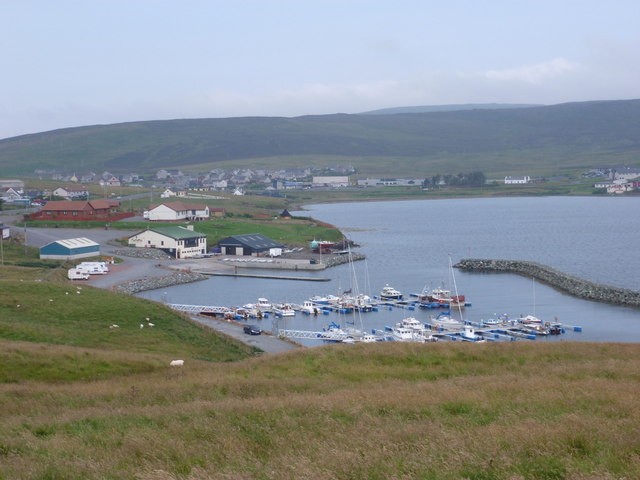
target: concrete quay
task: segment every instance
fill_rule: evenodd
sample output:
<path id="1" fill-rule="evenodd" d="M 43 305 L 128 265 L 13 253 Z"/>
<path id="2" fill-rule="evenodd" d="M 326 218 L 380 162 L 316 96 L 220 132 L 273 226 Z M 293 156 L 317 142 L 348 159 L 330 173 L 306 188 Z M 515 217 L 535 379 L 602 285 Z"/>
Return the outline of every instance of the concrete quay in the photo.
<path id="1" fill-rule="evenodd" d="M 640 308 L 640 291 L 600 284 L 573 276 L 544 265 L 533 262 L 520 260 L 472 259 L 461 259 L 454 267 L 463 270 L 481 272 L 497 272 L 514 273 L 534 278 L 561 291 L 577 297 L 592 301 Z"/>

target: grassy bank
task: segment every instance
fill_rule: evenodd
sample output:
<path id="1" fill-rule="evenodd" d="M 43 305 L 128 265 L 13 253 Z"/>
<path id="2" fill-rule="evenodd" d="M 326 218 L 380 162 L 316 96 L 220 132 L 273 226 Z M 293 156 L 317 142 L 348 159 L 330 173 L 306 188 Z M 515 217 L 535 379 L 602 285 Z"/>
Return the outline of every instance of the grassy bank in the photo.
<path id="1" fill-rule="evenodd" d="M 0 387 L 0 478 L 47 479 L 198 479 L 213 478 L 280 479 L 316 478 L 331 479 L 595 479 L 634 478 L 640 469 L 639 411 L 637 405 L 640 364 L 640 346 L 620 345 L 524 342 L 515 344 L 410 344 L 390 343 L 327 347 L 221 365 L 193 360 L 179 370 L 164 366 L 146 370 L 138 369 L 112 379 L 63 383 L 42 379 L 6 383 Z M 41 354 L 65 354 L 51 346 Z M 5 357 L 17 356 L 4 346 Z M 134 363 L 135 357 L 120 360 Z"/>
<path id="2" fill-rule="evenodd" d="M 306 245 L 314 239 L 321 239 L 336 241 L 342 239 L 342 234 L 336 227 L 308 218 L 300 218 L 289 220 L 281 220 L 273 218 L 264 219 L 238 218 L 234 217 L 226 218 L 219 218 L 215 217 L 209 220 L 194 223 L 194 230 L 207 235 L 207 244 L 211 246 L 216 244 L 224 238 L 234 235 L 253 233 L 260 233 L 276 241 L 289 245 Z M 38 228 L 76 228 L 80 229 L 95 228 L 104 228 L 104 222 L 84 222 L 62 221 L 53 222 L 39 221 L 29 221 L 26 226 Z M 180 223 L 146 222 L 111 222 L 110 229 L 143 230 L 147 228 L 181 225 Z"/>

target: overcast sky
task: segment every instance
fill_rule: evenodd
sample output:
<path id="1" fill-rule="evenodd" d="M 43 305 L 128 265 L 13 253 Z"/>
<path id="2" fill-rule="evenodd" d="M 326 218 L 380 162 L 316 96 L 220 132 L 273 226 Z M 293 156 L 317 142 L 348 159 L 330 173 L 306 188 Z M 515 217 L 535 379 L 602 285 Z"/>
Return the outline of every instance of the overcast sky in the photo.
<path id="1" fill-rule="evenodd" d="M 311 114 L 355 113 L 388 107 L 475 103 L 526 103 L 553 104 L 576 101 L 640 98 L 640 0 L 201 0 L 0 0 L 0 138 L 75 126 L 161 119 L 254 116 L 295 116 Z"/>

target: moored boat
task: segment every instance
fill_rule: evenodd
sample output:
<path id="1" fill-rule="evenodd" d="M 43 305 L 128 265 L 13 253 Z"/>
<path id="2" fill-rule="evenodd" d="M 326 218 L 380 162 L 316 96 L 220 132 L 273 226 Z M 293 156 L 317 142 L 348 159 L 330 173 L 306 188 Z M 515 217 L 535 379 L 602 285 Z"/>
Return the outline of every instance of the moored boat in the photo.
<path id="1" fill-rule="evenodd" d="M 381 291 L 380 296 L 381 300 L 400 300 L 403 298 L 403 294 L 399 291 L 392 287 L 387 284 Z"/>
<path id="2" fill-rule="evenodd" d="M 283 317 L 290 316 L 295 316 L 295 311 L 292 305 L 288 303 L 281 303 L 283 304 L 278 304 L 274 306 L 273 310 L 276 315 L 279 315 Z"/>

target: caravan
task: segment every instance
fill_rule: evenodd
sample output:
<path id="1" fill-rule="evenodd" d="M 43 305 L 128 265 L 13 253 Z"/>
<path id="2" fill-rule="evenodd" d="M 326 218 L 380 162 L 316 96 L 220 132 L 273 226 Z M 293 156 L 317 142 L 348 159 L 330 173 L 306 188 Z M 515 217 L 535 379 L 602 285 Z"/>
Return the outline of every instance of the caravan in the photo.
<path id="1" fill-rule="evenodd" d="M 85 280 L 89 279 L 89 273 L 83 271 L 76 268 L 72 268 L 68 270 L 68 278 L 71 280 Z"/>
<path id="2" fill-rule="evenodd" d="M 82 262 L 76 266 L 76 270 L 90 274 L 107 274 L 109 271 L 109 269 L 105 262 Z"/>

